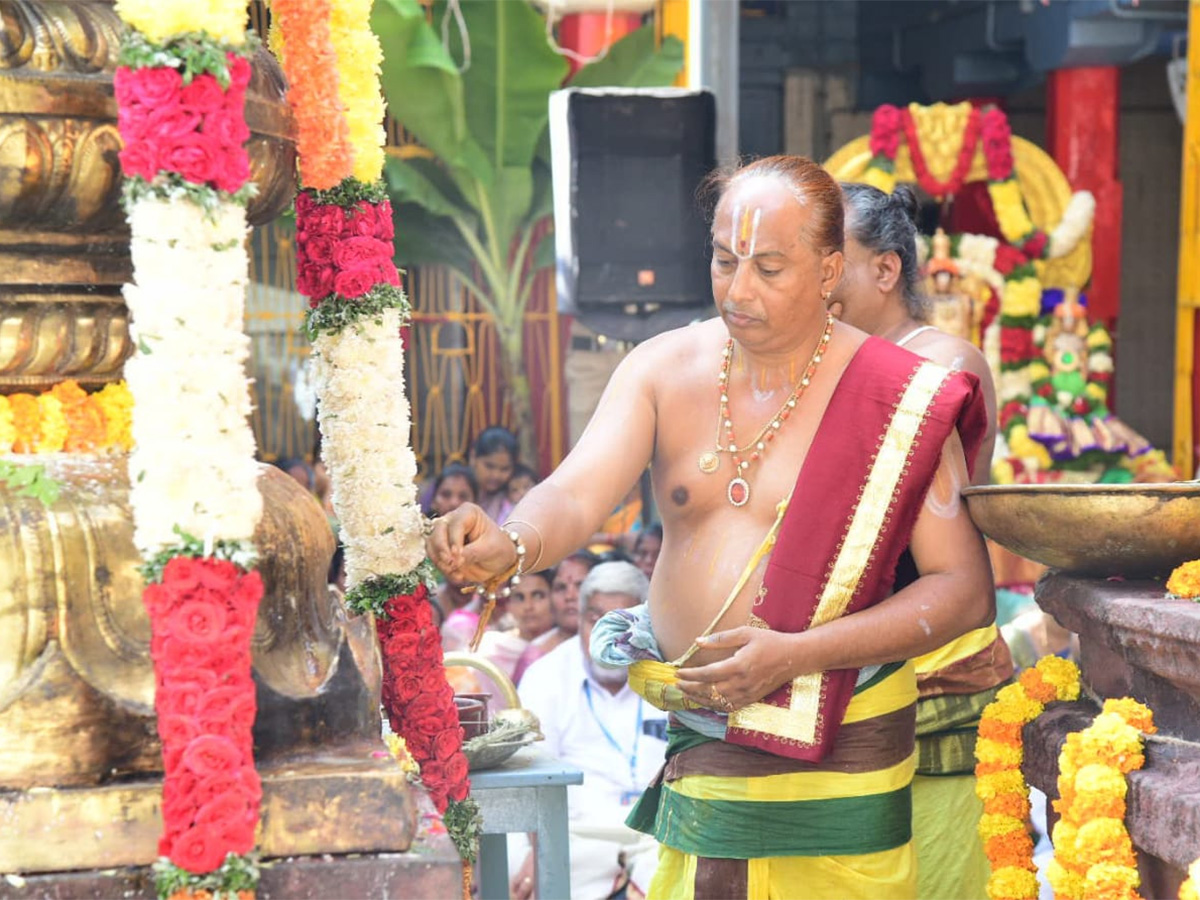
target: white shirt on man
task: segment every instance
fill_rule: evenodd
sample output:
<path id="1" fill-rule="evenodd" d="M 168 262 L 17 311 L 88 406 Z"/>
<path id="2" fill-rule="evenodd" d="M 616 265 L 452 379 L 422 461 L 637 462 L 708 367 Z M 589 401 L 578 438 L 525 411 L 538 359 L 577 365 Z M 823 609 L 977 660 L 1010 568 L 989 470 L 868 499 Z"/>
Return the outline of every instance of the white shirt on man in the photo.
<path id="1" fill-rule="evenodd" d="M 522 678 L 519 690 L 522 706 L 538 716 L 546 742 L 534 745 L 550 756 L 584 772 L 583 784 L 567 788 L 572 847 L 572 896 L 589 900 L 604 896 L 616 870 L 616 854 L 620 849 L 639 854 L 649 849 L 652 863 L 653 841 L 623 825 L 633 802 L 662 766 L 665 754 L 666 714 L 645 702 L 625 684 L 614 694 L 592 676 L 585 665 L 580 637 L 576 635 L 531 665 Z M 644 891 L 647 880 L 637 866 L 634 872 L 635 880 Z"/>

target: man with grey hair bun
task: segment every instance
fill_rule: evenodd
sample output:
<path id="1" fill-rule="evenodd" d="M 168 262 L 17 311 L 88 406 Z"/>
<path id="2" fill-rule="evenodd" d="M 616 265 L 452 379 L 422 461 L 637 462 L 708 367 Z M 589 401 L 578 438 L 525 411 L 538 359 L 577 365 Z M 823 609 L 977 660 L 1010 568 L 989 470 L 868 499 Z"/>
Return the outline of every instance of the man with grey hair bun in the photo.
<path id="1" fill-rule="evenodd" d="M 648 578 L 629 562 L 607 562 L 595 566 L 581 584 L 579 633 L 531 665 L 523 677 L 519 688 L 522 705 L 538 715 L 545 738 L 545 752 L 585 772 L 583 785 L 569 787 L 570 848 L 572 898 L 599 900 L 625 889 L 622 896 L 633 898 L 644 892 L 656 863 L 657 842 L 623 824 L 630 808 L 660 766 L 665 753 L 666 715 L 637 696 L 626 684 L 627 668 L 609 669 L 595 664 L 587 650 L 595 623 L 607 612 L 645 603 L 649 587 Z M 512 881 L 512 895 L 519 900 L 536 896 L 531 855 L 526 857 Z"/>

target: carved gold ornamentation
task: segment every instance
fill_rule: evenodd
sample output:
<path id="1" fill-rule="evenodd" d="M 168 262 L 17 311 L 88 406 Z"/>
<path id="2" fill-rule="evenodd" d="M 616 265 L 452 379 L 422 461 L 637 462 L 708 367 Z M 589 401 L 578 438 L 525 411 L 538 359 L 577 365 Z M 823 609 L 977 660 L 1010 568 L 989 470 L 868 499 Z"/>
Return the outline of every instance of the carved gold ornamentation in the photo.
<path id="1" fill-rule="evenodd" d="M 136 570 L 140 560 L 133 545 L 125 459 L 57 455 L 40 459 L 64 488 L 51 510 L 0 485 L 0 570 L 9 574 L 0 585 L 0 790 L 35 786 L 94 785 L 114 777 L 161 772 L 160 750 L 153 717 L 153 673 L 149 653 L 149 624 L 141 601 L 142 581 Z M 259 707 L 255 738 L 260 760 L 349 745 L 366 748 L 379 739 L 380 664 L 369 617 L 347 618 L 342 604 L 326 590 L 326 572 L 335 543 L 320 504 L 284 473 L 265 467 L 259 485 L 264 497 L 264 519 L 255 537 L 266 587 L 253 644 Z"/>
<path id="2" fill-rule="evenodd" d="M 122 26 L 110 1 L 82 0 L 75 2 L 11 0 L 0 5 L 0 275 L 0 392 L 38 389 L 72 377 L 91 387 L 119 379 L 123 363 L 133 350 L 120 286 L 131 278 L 127 229 L 120 203 L 119 139 L 112 85 Z M 256 58 L 245 111 L 253 134 L 249 146 L 251 173 L 260 191 L 247 210 L 252 225 L 272 220 L 289 204 L 294 190 L 295 154 L 282 74 L 271 55 L 262 50 Z"/>

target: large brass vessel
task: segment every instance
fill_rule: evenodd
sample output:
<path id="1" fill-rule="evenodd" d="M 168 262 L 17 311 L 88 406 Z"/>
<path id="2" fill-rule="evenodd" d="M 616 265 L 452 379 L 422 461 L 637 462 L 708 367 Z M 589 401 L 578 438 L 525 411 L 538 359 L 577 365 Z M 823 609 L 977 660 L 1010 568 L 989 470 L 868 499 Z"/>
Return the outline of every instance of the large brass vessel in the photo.
<path id="1" fill-rule="evenodd" d="M 156 858 L 161 822 L 161 761 L 154 714 L 148 619 L 142 606 L 125 459 L 57 455 L 17 460 L 42 463 L 63 488 L 50 508 L 0 484 L 0 872 L 30 874 L 42 896 L 73 895 L 64 871 L 147 865 Z M 110 1 L 1 0 L 0 25 L 0 392 L 37 391 L 69 377 L 91 387 L 116 380 L 132 348 L 121 287 L 131 276 L 128 235 L 119 201 L 120 177 L 112 84 L 121 26 Z M 265 857 L 406 851 L 415 835 L 417 797 L 382 745 L 379 709 L 380 663 L 371 619 L 351 619 L 326 576 L 335 541 L 321 506 L 291 478 L 266 466 L 259 480 L 265 514 L 256 538 L 265 588 L 252 649 L 258 708 L 254 732 L 255 758 L 264 783 L 259 849 Z M 252 223 L 270 221 L 286 207 L 294 191 L 295 152 L 281 71 L 265 51 L 256 58 L 247 107 L 252 171 L 260 193 L 249 209 Z M 379 874 L 372 857 L 353 858 L 367 881 Z M 404 863 L 393 855 L 389 872 Z"/>

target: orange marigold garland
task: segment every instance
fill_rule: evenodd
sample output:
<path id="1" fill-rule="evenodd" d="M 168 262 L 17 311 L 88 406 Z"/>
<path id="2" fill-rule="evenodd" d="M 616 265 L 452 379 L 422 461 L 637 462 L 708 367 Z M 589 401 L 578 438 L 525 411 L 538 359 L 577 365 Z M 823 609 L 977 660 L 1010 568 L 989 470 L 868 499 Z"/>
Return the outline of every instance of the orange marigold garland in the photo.
<path id="1" fill-rule="evenodd" d="M 309 188 L 326 191 L 336 186 L 351 174 L 353 164 L 346 111 L 339 94 L 339 67 L 330 32 L 331 4 L 328 0 L 272 0 L 271 9 L 274 22 L 273 43 L 289 84 L 289 101 L 296 121 L 298 157 L 302 183 Z"/>
<path id="2" fill-rule="evenodd" d="M 1136 900 L 1140 883 L 1135 852 L 1125 823 L 1127 774 L 1144 766 L 1143 735 L 1156 732 L 1151 710 L 1130 698 L 1105 700 L 1102 711 L 1085 730 L 1069 735 L 1059 756 L 1059 798 L 1053 805 L 1061 817 L 1052 834 L 1056 855 L 1046 872 L 1057 899 L 1074 900 Z"/>
<path id="3" fill-rule="evenodd" d="M 1038 894 L 1033 842 L 1028 830 L 1029 788 L 1020 769 L 1023 759 L 1023 727 L 1038 717 L 1049 702 L 1078 699 L 1080 687 L 1078 667 L 1072 662 L 1051 656 L 1041 659 L 1034 668 L 1024 671 L 1016 683 L 1004 687 L 982 713 L 976 750 L 976 792 L 985 805 L 978 829 L 992 870 L 986 889 L 991 900 L 1033 900 Z"/>

